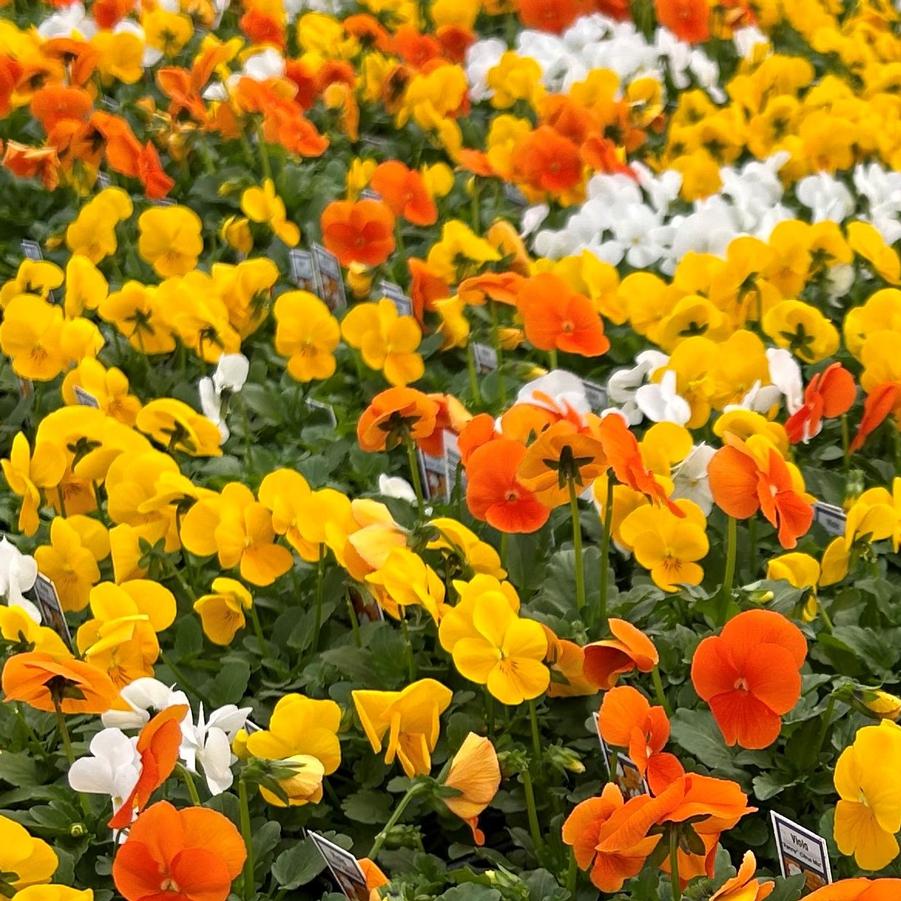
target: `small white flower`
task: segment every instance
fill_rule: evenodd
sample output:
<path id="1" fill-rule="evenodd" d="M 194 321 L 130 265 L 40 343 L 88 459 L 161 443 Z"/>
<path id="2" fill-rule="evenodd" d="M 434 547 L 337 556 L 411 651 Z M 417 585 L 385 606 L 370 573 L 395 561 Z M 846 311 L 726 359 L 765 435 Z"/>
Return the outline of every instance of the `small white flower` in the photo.
<path id="1" fill-rule="evenodd" d="M 717 451 L 713 448 L 704 443 L 696 446 L 673 471 L 673 479 L 674 489 L 672 499 L 689 499 L 698 505 L 707 516 L 711 512 L 713 505 L 713 496 L 709 486 L 707 471 L 710 461 Z"/>
<path id="2" fill-rule="evenodd" d="M 581 418 L 591 410 L 582 380 L 578 376 L 564 370 L 557 369 L 529 382 L 520 389 L 517 396 L 517 403 L 538 407 L 559 415 L 565 415 L 570 412 L 577 414 Z"/>
<path id="3" fill-rule="evenodd" d="M 635 402 L 644 415 L 649 419 L 655 422 L 671 422 L 682 426 L 691 419 L 691 408 L 689 404 L 682 396 L 677 393 L 677 377 L 675 371 L 667 370 L 659 382 L 641 386 L 635 393 Z"/>
<path id="4" fill-rule="evenodd" d="M 136 747 L 138 738 L 130 738 L 117 728 L 105 728 L 94 736 L 89 745 L 90 755 L 76 760 L 69 769 L 68 778 L 69 784 L 75 791 L 96 794 L 107 795 L 111 798 L 114 812 L 119 810 L 134 788 L 142 771 L 141 757 Z"/>
<path id="5" fill-rule="evenodd" d="M 549 214 L 550 209 L 547 204 L 539 204 L 529 207 L 524 211 L 521 218 L 520 237 L 527 237 L 537 230 Z"/>
<path id="6" fill-rule="evenodd" d="M 52 14 L 42 21 L 37 30 L 40 36 L 45 40 L 57 38 L 72 38 L 88 40 L 97 32 L 97 26 L 93 19 L 87 15 L 84 5 L 80 3 L 74 3 Z"/>
<path id="7" fill-rule="evenodd" d="M 733 31 L 733 41 L 737 51 L 742 58 L 746 58 L 750 56 L 756 46 L 761 44 L 765 45 L 770 42 L 766 35 L 754 26 L 747 26 Z"/>
<path id="8" fill-rule="evenodd" d="M 22 608 L 32 620 L 41 623 L 41 615 L 36 605 L 24 597 L 23 592 L 31 589 L 34 585 L 38 571 L 35 559 L 31 556 L 23 554 L 4 536 L 0 541 L 0 595 L 5 596 L 9 606 Z"/>
<path id="9" fill-rule="evenodd" d="M 820 172 L 802 179 L 796 186 L 796 195 L 799 201 L 811 210 L 813 223 L 828 220 L 841 222 L 853 213 L 855 206 L 855 201 L 847 187 L 828 173 Z"/>
<path id="10" fill-rule="evenodd" d="M 141 676 L 120 690 L 120 697 L 128 706 L 130 710 L 110 710 L 100 716 L 104 726 L 122 729 L 140 729 L 151 719 L 151 711 L 158 712 L 174 705 L 188 705 L 188 700 L 184 692 L 177 690 L 154 678 Z"/>
<path id="11" fill-rule="evenodd" d="M 769 348 L 766 352 L 769 368 L 771 382 L 776 386 L 785 398 L 786 402 L 786 408 L 790 414 L 797 412 L 803 405 L 803 379 L 800 366 L 790 351 L 784 348 Z"/>
<path id="12" fill-rule="evenodd" d="M 208 720 L 204 719 L 204 712 L 201 704 L 196 725 L 188 716 L 182 724 L 182 744 L 179 753 L 187 769 L 194 773 L 198 773 L 198 767 L 202 770 L 211 794 L 216 795 L 226 791 L 233 783 L 232 764 L 236 758 L 231 754 L 231 742 L 237 732 L 245 726 L 251 707 L 239 708 L 235 705 L 226 705 L 212 712 Z"/>
<path id="13" fill-rule="evenodd" d="M 382 496 L 406 501 L 412 504 L 417 500 L 414 489 L 406 480 L 401 477 L 394 477 L 384 474 L 380 474 L 379 479 L 379 492 Z"/>
<path id="14" fill-rule="evenodd" d="M 616 404 L 623 404 L 634 401 L 636 391 L 654 371 L 668 364 L 669 357 L 661 352 L 652 350 L 642 352 L 637 355 L 635 367 L 618 370 L 609 377 L 607 385 L 608 398 Z"/>
<path id="15" fill-rule="evenodd" d="M 247 357 L 240 353 L 234 354 L 223 354 L 219 359 L 216 370 L 211 378 L 217 391 L 220 395 L 225 390 L 235 393 L 239 392 L 246 382 L 249 372 L 249 361 Z"/>
<path id="16" fill-rule="evenodd" d="M 284 74 L 286 65 L 285 60 L 281 53 L 275 49 L 270 47 L 260 52 L 253 54 L 246 59 L 243 66 L 243 75 L 257 82 L 265 82 L 272 78 L 279 78 Z"/>

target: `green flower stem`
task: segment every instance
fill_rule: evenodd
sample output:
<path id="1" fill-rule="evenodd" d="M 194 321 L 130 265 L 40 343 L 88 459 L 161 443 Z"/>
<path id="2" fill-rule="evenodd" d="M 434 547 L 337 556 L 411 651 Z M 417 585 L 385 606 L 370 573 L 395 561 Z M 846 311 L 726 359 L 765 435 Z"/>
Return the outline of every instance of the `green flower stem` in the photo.
<path id="1" fill-rule="evenodd" d="M 508 553 L 509 537 L 509 533 L 503 531 L 500 536 L 499 557 L 500 557 L 501 565 L 505 567 Z"/>
<path id="2" fill-rule="evenodd" d="M 542 751 L 540 733 L 537 715 L 537 704 L 534 698 L 528 701 L 530 724 L 534 758 L 534 765 L 537 766 L 541 759 Z"/>
<path id="3" fill-rule="evenodd" d="M 669 835 L 670 853 L 670 867 L 671 871 L 670 875 L 673 901 L 681 901 L 682 893 L 679 876 L 678 853 L 678 834 L 676 828 L 671 826 Z"/>
<path id="4" fill-rule="evenodd" d="M 558 353 L 557 348 L 553 348 L 548 351 L 549 366 L 552 371 L 558 368 Z"/>
<path id="5" fill-rule="evenodd" d="M 737 520 L 730 516 L 727 521 L 727 536 L 726 559 L 717 620 L 719 626 L 723 626 L 727 620 L 729 606 L 731 599 L 735 570 L 737 547 Z"/>
<path id="6" fill-rule="evenodd" d="M 315 615 L 313 636 L 312 651 L 314 655 L 319 650 L 320 635 L 322 620 L 323 588 L 325 549 L 320 543 L 316 571 L 315 596 Z"/>
<path id="7" fill-rule="evenodd" d="M 613 480 L 608 472 L 605 502 L 603 514 L 600 562 L 600 581 L 599 626 L 602 634 L 606 634 L 608 630 L 608 592 L 609 570 L 609 554 L 612 522 Z"/>
<path id="8" fill-rule="evenodd" d="M 492 342 L 496 355 L 499 395 L 501 407 L 506 406 L 507 397 L 505 380 L 502 373 L 503 357 L 503 350 L 500 343 L 498 321 L 496 305 L 493 301 L 488 300 L 487 305 L 490 311 L 492 327 L 491 332 L 492 338 Z"/>
<path id="9" fill-rule="evenodd" d="M 832 721 L 836 700 L 834 695 L 830 695 L 826 710 L 823 715 L 820 726 L 816 743 L 816 756 L 813 758 L 815 763 L 821 751 Z"/>
<path id="10" fill-rule="evenodd" d="M 244 872 L 242 890 L 244 901 L 252 901 L 255 894 L 254 857 L 248 794 L 246 782 L 242 774 L 239 778 L 238 785 L 241 833 L 246 847 L 247 854 L 244 866 Z"/>
<path id="11" fill-rule="evenodd" d="M 469 385 L 472 403 L 476 407 L 482 406 L 482 399 L 479 385 L 474 352 L 472 342 L 468 341 L 466 351 L 467 368 L 469 380 Z"/>
<path id="12" fill-rule="evenodd" d="M 417 782 L 410 787 L 400 801 L 384 827 L 377 835 L 367 857 L 371 860 L 375 861 L 384 843 L 391 831 L 398 822 L 409 804 L 425 787 L 427 783 Z"/>
<path id="13" fill-rule="evenodd" d="M 568 485 L 573 534 L 573 542 L 575 557 L 575 579 L 577 608 L 581 615 L 586 603 L 586 597 L 584 577 L 582 539 L 581 523 L 576 488 L 574 481 L 569 479 Z"/>
<path id="14" fill-rule="evenodd" d="M 257 609 L 255 604 L 251 604 L 249 611 L 252 624 L 262 655 L 266 658 L 271 659 L 273 655 L 271 654 L 268 643 L 265 639 Z"/>
<path id="15" fill-rule="evenodd" d="M 400 619 L 401 624 L 401 628 L 405 646 L 405 651 L 407 659 L 408 677 L 411 683 L 416 680 L 417 674 L 416 664 L 411 641 L 405 612 L 402 612 Z"/>
<path id="16" fill-rule="evenodd" d="M 64 752 L 70 768 L 75 763 L 75 757 L 69 732 L 65 721 L 65 717 L 61 708 L 59 698 L 55 691 L 51 691 L 51 695 L 57 724 L 57 728 L 63 744 Z M 87 800 L 84 795 L 79 792 L 78 795 L 80 807 L 86 820 L 90 817 L 90 809 Z"/>
<path id="17" fill-rule="evenodd" d="M 472 187 L 471 194 L 471 217 L 472 229 L 475 234 L 479 235 L 481 231 L 480 212 L 480 187 L 478 177 L 473 176 L 471 183 Z"/>
<path id="18" fill-rule="evenodd" d="M 841 431 L 843 454 L 843 467 L 847 473 L 850 463 L 850 439 L 849 426 L 847 414 L 842 414 L 840 421 L 841 425 Z"/>
<path id="19" fill-rule="evenodd" d="M 262 171 L 264 179 L 272 179 L 272 172 L 271 163 L 266 142 L 262 132 L 262 126 L 257 129 L 257 142 L 259 149 Z"/>
<path id="20" fill-rule="evenodd" d="M 652 679 L 654 686 L 656 697 L 660 706 L 661 706 L 668 717 L 672 716 L 671 710 L 666 698 L 659 669 L 656 665 L 652 671 Z"/>
<path id="21" fill-rule="evenodd" d="M 543 841 L 539 824 L 534 790 L 531 775 L 528 769 L 524 769 L 521 774 L 522 781 L 526 803 L 529 828 L 533 843 L 536 850 L 536 855 L 543 847 Z"/>
<path id="22" fill-rule="evenodd" d="M 493 695 L 488 691 L 487 686 L 483 686 L 483 690 L 486 706 L 486 723 L 489 740 L 494 740 L 495 726 L 495 701 Z"/>
<path id="23" fill-rule="evenodd" d="M 194 780 L 193 774 L 181 763 L 176 763 L 176 769 L 177 773 L 184 783 L 194 806 L 203 806 Z"/>
<path id="24" fill-rule="evenodd" d="M 345 588 L 345 595 L 348 614 L 350 621 L 355 643 L 358 648 L 362 648 L 362 641 L 358 619 L 350 593 L 349 588 Z"/>
<path id="25" fill-rule="evenodd" d="M 417 456 L 414 442 L 408 435 L 404 440 L 406 448 L 408 461 L 408 465 L 415 494 L 416 493 L 418 514 L 420 519 L 424 519 L 425 513 L 424 509 L 425 505 L 421 476 L 419 470 Z"/>
<path id="26" fill-rule="evenodd" d="M 578 866 L 575 857 L 574 851 L 570 848 L 568 867 L 566 877 L 566 887 L 570 894 L 574 895 L 577 887 L 578 871 Z"/>

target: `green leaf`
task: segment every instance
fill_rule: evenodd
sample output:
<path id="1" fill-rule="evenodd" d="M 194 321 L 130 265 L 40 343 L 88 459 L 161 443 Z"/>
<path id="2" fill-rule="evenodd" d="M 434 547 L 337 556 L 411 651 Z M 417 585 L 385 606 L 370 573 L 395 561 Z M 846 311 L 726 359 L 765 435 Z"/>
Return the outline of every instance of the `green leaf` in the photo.
<path id="1" fill-rule="evenodd" d="M 225 664 L 216 676 L 208 685 L 208 695 L 210 702 L 217 707 L 232 703 L 237 704 L 244 696 L 250 676 L 250 666 L 244 660 L 234 660 Z"/>
<path id="2" fill-rule="evenodd" d="M 293 847 L 279 854 L 272 867 L 272 874 L 279 886 L 286 890 L 293 890 L 312 881 L 325 869 L 326 865 L 320 853 L 311 840 L 305 839 Z"/>
<path id="3" fill-rule="evenodd" d="M 767 772 L 754 777 L 753 782 L 754 795 L 761 801 L 765 801 L 781 793 L 784 789 L 796 784 L 799 781 L 782 772 L 777 771 L 773 772 Z"/>
<path id="4" fill-rule="evenodd" d="M 383 824 L 390 818 L 392 799 L 384 792 L 369 790 L 362 790 L 348 796 L 342 803 L 342 808 L 348 819 L 354 822 L 365 824 Z"/>
<path id="5" fill-rule="evenodd" d="M 891 679 L 895 665 L 901 658 L 901 628 L 897 627 L 893 628 L 873 629 L 855 625 L 835 626 L 831 637 L 840 642 L 850 649 L 870 670 L 883 679 Z"/>
<path id="6" fill-rule="evenodd" d="M 738 778 L 742 776 L 742 770 L 735 765 L 732 752 L 726 747 L 721 733 L 709 711 L 680 709 L 675 712 L 671 722 L 671 738 L 708 768 L 718 774 Z"/>
<path id="7" fill-rule="evenodd" d="M 36 763 L 27 752 L 19 752 L 1 751 L 0 756 L 0 780 L 6 782 L 15 787 L 19 788 L 38 785 Z"/>
<path id="8" fill-rule="evenodd" d="M 496 889 L 481 885 L 470 883 L 453 887 L 438 897 L 443 901 L 501 901 L 502 897 L 501 893 Z"/>
<path id="9" fill-rule="evenodd" d="M 552 873 L 545 869 L 539 869 L 523 875 L 523 881 L 528 888 L 530 901 L 567 901 L 571 896 L 570 892 L 559 885 Z"/>

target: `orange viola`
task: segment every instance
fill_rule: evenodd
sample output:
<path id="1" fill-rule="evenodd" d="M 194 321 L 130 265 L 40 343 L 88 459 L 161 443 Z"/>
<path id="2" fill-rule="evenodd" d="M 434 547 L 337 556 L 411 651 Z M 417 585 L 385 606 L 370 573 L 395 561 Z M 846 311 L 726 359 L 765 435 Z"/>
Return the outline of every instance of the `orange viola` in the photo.
<path id="1" fill-rule="evenodd" d="M 162 800 L 148 808 L 133 824 L 125 842 L 119 849 L 112 867 L 113 881 L 119 893 L 128 901 L 147 901 L 164 898 L 168 901 L 226 901 L 235 878 L 240 874 L 247 852 L 239 832 L 227 817 L 216 811 L 198 806 L 179 810 L 169 803 Z"/>
<path id="2" fill-rule="evenodd" d="M 438 210 L 427 190 L 421 174 L 397 160 L 391 160 L 380 164 L 375 170 L 370 181 L 371 186 L 396 216 L 401 216 L 411 223 L 422 226 L 433 225 L 437 220 Z"/>
<path id="3" fill-rule="evenodd" d="M 606 470 L 606 461 L 601 443 L 597 439 L 582 431 L 570 421 L 562 420 L 546 428 L 527 450 L 519 465 L 518 478 L 528 488 L 535 493 L 541 502 L 552 508 L 568 501 L 572 492 L 578 493 Z"/>
<path id="4" fill-rule="evenodd" d="M 610 834 L 616 827 L 617 822 L 614 815 L 624 810 L 623 798 L 619 788 L 614 783 L 608 783 L 599 797 L 590 798 L 577 805 L 563 824 L 562 835 L 564 843 L 572 847 L 575 860 L 580 869 L 590 871 L 591 882 L 601 891 L 607 893 L 619 892 L 626 880 L 638 874 L 660 840 L 660 836 L 637 835 L 635 842 L 622 841 L 614 851 L 606 850 L 605 844 Z"/>
<path id="5" fill-rule="evenodd" d="M 785 427 L 789 440 L 793 443 L 806 442 L 820 432 L 823 418 L 835 418 L 847 412 L 853 404 L 856 396 L 856 388 L 853 377 L 840 363 L 833 363 L 821 372 L 813 376 L 804 392 L 804 405 L 785 422 Z"/>
<path id="6" fill-rule="evenodd" d="M 780 543 L 787 549 L 795 547 L 798 538 L 808 532 L 813 520 L 812 497 L 805 492 L 800 472 L 785 461 L 777 449 L 763 435 L 753 435 L 745 442 L 728 431 L 724 436 L 726 446 L 718 450 L 711 459 L 708 468 L 709 485 L 716 504 L 727 514 L 738 519 L 748 519 L 760 510 L 768 521 L 777 529 Z"/>
<path id="7" fill-rule="evenodd" d="M 890 382 L 875 386 L 868 394 L 864 403 L 863 415 L 856 434 L 850 445 L 850 451 L 855 452 L 861 448 L 869 436 L 896 408 L 901 398 L 901 386 L 894 382 Z"/>
<path id="8" fill-rule="evenodd" d="M 583 168 L 578 147 L 574 142 L 558 133 L 554 128 L 545 125 L 535 129 L 515 148 L 512 160 L 516 177 L 534 190 L 555 194 L 559 194 L 572 190 L 582 182 Z"/>
<path id="9" fill-rule="evenodd" d="M 384 263 L 395 248 L 394 230 L 395 222 L 394 214 L 385 203 L 369 199 L 357 201 L 334 201 L 324 209 L 321 219 L 323 241 L 328 250 L 335 254 L 342 265 L 346 266 L 353 262 L 374 266 Z"/>
<path id="10" fill-rule="evenodd" d="M 654 7 L 659 23 L 674 33 L 679 39 L 688 43 L 699 43 L 708 40 L 710 36 L 709 20 L 710 16 L 709 0 L 655 0 Z"/>
<path id="11" fill-rule="evenodd" d="M 757 863 L 753 852 L 747 851 L 735 876 L 728 880 L 710 897 L 710 901 L 764 901 L 775 889 L 774 881 L 761 882 L 754 877 L 757 867 Z"/>
<path id="12" fill-rule="evenodd" d="M 691 676 L 695 691 L 708 704 L 727 745 L 753 749 L 766 748 L 776 740 L 781 730 L 781 717 L 792 709 L 800 698 L 801 688 L 800 670 L 806 658 L 807 642 L 800 630 L 780 613 L 767 610 L 752 610 L 741 613 L 729 621 L 718 636 L 707 637 L 698 645 L 692 661 Z"/>
<path id="13" fill-rule="evenodd" d="M 557 33 L 563 32 L 577 17 L 591 11 L 592 7 L 590 3 L 585 0 L 517 0 L 516 9 L 520 19 L 526 27 Z"/>
<path id="14" fill-rule="evenodd" d="M 896 901 L 901 891 L 901 879 L 893 878 L 870 879 L 866 878 L 854 878 L 840 881 L 832 885 L 826 886 L 815 891 L 807 897 L 807 901 Z"/>
<path id="15" fill-rule="evenodd" d="M 599 716 L 599 728 L 604 741 L 609 745 L 626 749 L 629 756 L 635 763 L 641 775 L 646 776 L 653 792 L 660 792 L 685 772 L 675 755 L 661 751 L 670 737 L 670 724 L 663 707 L 652 706 L 643 695 L 631 686 L 617 686 L 606 693 L 600 707 Z"/>
<path id="16" fill-rule="evenodd" d="M 415 389 L 404 387 L 394 387 L 386 390 L 375 396 L 358 421 L 357 434 L 359 444 L 364 451 L 373 452 L 392 449 L 408 437 L 414 440 L 433 435 L 440 409 L 438 403 L 427 395 Z"/>
<path id="17" fill-rule="evenodd" d="M 586 678 L 600 689 L 607 690 L 612 689 L 620 676 L 637 669 L 641 672 L 650 672 L 659 664 L 659 656 L 656 648 L 651 639 L 633 625 L 623 619 L 609 618 L 608 623 L 614 638 L 595 642 L 585 646 L 583 672 Z"/>
<path id="18" fill-rule="evenodd" d="M 121 829 L 129 826 L 135 814 L 145 807 L 154 791 L 162 785 L 171 774 L 177 763 L 182 736 L 180 725 L 188 711 L 187 705 L 175 705 L 165 709 L 153 717 L 141 730 L 136 747 L 141 759 L 141 773 L 131 793 L 107 824 L 113 829 Z"/>
<path id="19" fill-rule="evenodd" d="M 466 497 L 468 509 L 475 518 L 487 523 L 505 533 L 530 533 L 544 526 L 551 512 L 519 479 L 517 473 L 526 451 L 522 445 L 509 439 L 497 438 L 488 441 L 475 449 L 467 458 L 466 467 L 467 480 Z"/>
<path id="20" fill-rule="evenodd" d="M 6 700 L 23 702 L 38 710 L 52 712 L 58 707 L 63 714 L 100 714 L 108 711 L 118 695 L 118 690 L 106 673 L 88 663 L 75 659 L 60 659 L 47 653 L 34 651 L 14 655 L 5 662 L 2 674 L 2 689 Z"/>
<path id="21" fill-rule="evenodd" d="M 541 273 L 520 283 L 517 298 L 517 307 L 523 319 L 526 337 L 536 348 L 547 351 L 558 350 L 588 357 L 600 356 L 609 349 L 610 343 L 605 335 L 602 321 L 589 298 L 571 290 L 563 279 L 551 273 Z"/>

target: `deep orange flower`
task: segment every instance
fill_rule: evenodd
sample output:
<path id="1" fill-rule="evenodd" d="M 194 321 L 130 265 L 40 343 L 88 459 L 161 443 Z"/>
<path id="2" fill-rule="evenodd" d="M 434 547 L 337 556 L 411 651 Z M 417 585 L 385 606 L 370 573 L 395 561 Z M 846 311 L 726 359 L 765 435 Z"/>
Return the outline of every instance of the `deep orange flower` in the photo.
<path id="1" fill-rule="evenodd" d="M 582 163 L 577 145 L 550 126 L 539 126 L 527 136 L 515 149 L 512 160 L 516 177 L 533 189 L 558 194 L 571 190 L 582 182 Z"/>
<path id="2" fill-rule="evenodd" d="M 565 419 L 546 428 L 529 447 L 519 466 L 518 479 L 528 488 L 547 506 L 554 507 L 569 501 L 571 489 L 575 489 L 577 495 L 588 485 L 605 471 L 607 464 L 600 441 Z"/>
<path id="3" fill-rule="evenodd" d="M 483 177 L 492 177 L 497 174 L 491 164 L 486 154 L 482 151 L 470 148 L 460 148 L 456 153 L 454 157 L 459 166 L 475 175 Z"/>
<path id="4" fill-rule="evenodd" d="M 226 816 L 216 811 L 201 807 L 190 807 L 180 811 L 165 800 L 148 807 L 131 827 L 127 840 L 119 849 L 112 867 L 113 880 L 118 892 L 128 901 L 225 901 L 229 894 L 232 882 L 241 872 L 247 852 L 239 832 Z"/>
<path id="5" fill-rule="evenodd" d="M 517 307 L 523 319 L 527 339 L 539 350 L 559 350 L 589 357 L 599 356 L 609 350 L 610 344 L 604 333 L 602 320 L 588 297 L 572 291 L 563 279 L 551 273 L 541 273 L 520 283 L 517 299 Z"/>
<path id="6" fill-rule="evenodd" d="M 354 14 L 344 19 L 343 24 L 344 29 L 347 34 L 355 37 L 362 46 L 369 48 L 374 48 L 386 53 L 390 52 L 391 40 L 391 35 L 374 16 L 367 14 Z"/>
<path id="7" fill-rule="evenodd" d="M 463 64 L 469 47 L 475 42 L 476 36 L 472 31 L 453 25 L 442 25 L 437 29 L 436 36 L 441 46 L 445 59 L 458 64 Z"/>
<path id="8" fill-rule="evenodd" d="M 466 491 L 467 506 L 473 516 L 505 533 L 531 533 L 542 527 L 549 517 L 551 511 L 518 479 L 517 472 L 526 450 L 522 445 L 509 439 L 497 438 L 481 445 L 469 455 L 466 465 L 467 482 Z"/>
<path id="9" fill-rule="evenodd" d="M 100 714 L 108 711 L 118 695 L 118 690 L 106 673 L 87 663 L 76 659 L 60 659 L 44 652 L 27 652 L 14 655 L 5 662 L 2 674 L 2 689 L 6 700 L 23 702 L 36 709 L 48 712 L 55 711 L 54 698 L 63 714 Z"/>
<path id="10" fill-rule="evenodd" d="M 370 181 L 371 187 L 391 209 L 395 216 L 401 216 L 411 223 L 422 226 L 433 225 L 437 220 L 437 208 L 427 190 L 421 174 L 397 160 L 390 160 L 379 165 L 375 170 Z"/>
<path id="11" fill-rule="evenodd" d="M 650 672 L 659 664 L 659 655 L 653 642 L 641 631 L 625 620 L 610 617 L 608 624 L 614 638 L 591 643 L 584 648 L 584 675 L 593 684 L 604 690 L 609 690 L 616 684 L 618 677 L 637 668 L 641 672 Z"/>
<path id="12" fill-rule="evenodd" d="M 807 901 L 896 901 L 901 891 L 901 879 L 891 878 L 870 879 L 866 878 L 853 878 L 840 881 L 834 884 L 818 889 L 808 896 Z"/>
<path id="13" fill-rule="evenodd" d="M 525 27 L 556 33 L 564 31 L 578 17 L 591 11 L 591 4 L 585 0 L 517 0 L 516 5 L 517 14 Z"/>
<path id="14" fill-rule="evenodd" d="M 91 13 L 95 21 L 100 28 L 106 30 L 112 30 L 133 8 L 132 0 L 95 0 L 91 7 Z"/>
<path id="15" fill-rule="evenodd" d="M 618 480 L 623 484 L 646 495 L 653 503 L 663 504 L 678 517 L 684 517 L 685 513 L 668 497 L 664 488 L 657 480 L 642 458 L 640 446 L 621 416 L 612 414 L 603 418 L 599 427 L 599 435 L 606 457 Z"/>
<path id="16" fill-rule="evenodd" d="M 698 695 L 708 703 L 727 744 L 752 749 L 766 748 L 775 741 L 781 730 L 781 717 L 795 706 L 801 693 L 800 669 L 806 657 L 807 642 L 800 630 L 778 612 L 758 609 L 742 612 L 728 622 L 719 636 L 709 636 L 700 643 L 694 654 L 691 673 L 693 684 Z"/>
<path id="17" fill-rule="evenodd" d="M 710 15 L 709 0 L 654 0 L 655 10 L 659 23 L 674 33 L 679 39 L 688 43 L 702 43 L 710 38 L 709 20 Z"/>
<path id="18" fill-rule="evenodd" d="M 652 791 L 659 792 L 685 773 L 676 756 L 662 751 L 670 736 L 670 724 L 663 707 L 652 706 L 643 695 L 631 686 L 617 686 L 606 693 L 600 707 L 599 724 L 601 735 L 607 744 L 624 749 L 636 765 L 641 775 L 647 777 Z"/>
<path id="19" fill-rule="evenodd" d="M 855 402 L 856 388 L 853 377 L 840 363 L 833 363 L 821 372 L 814 375 L 805 389 L 803 406 L 786 420 L 785 427 L 789 439 L 792 443 L 805 442 L 820 432 L 822 418 L 834 418 L 847 412 Z"/>
<path id="20" fill-rule="evenodd" d="M 252 44 L 270 44 L 282 49 L 285 43 L 285 33 L 284 28 L 279 22 L 256 7 L 250 7 L 241 17 L 239 21 L 239 27 L 249 39 Z"/>
<path id="21" fill-rule="evenodd" d="M 559 638 L 549 627 L 544 626 L 548 644 L 548 650 L 544 662 L 551 671 L 552 677 L 547 692 L 548 697 L 567 697 L 590 696 L 598 693 L 598 687 L 584 677 L 584 649 L 574 642 Z"/>
<path id="22" fill-rule="evenodd" d="M 592 883 L 601 891 L 607 893 L 619 892 L 626 880 L 638 874 L 644 866 L 645 862 L 660 840 L 660 836 L 640 835 L 632 844 L 624 844 L 612 852 L 603 850 L 605 841 L 611 832 L 611 820 L 616 829 L 615 815 L 623 810 L 623 798 L 619 788 L 614 783 L 607 783 L 600 797 L 590 798 L 577 805 L 563 824 L 562 835 L 564 843 L 571 846 L 577 864 L 581 870 L 589 870 Z"/>
<path id="23" fill-rule="evenodd" d="M 869 436 L 896 408 L 901 398 L 901 386 L 894 382 L 890 382 L 875 386 L 868 394 L 865 400 L 863 414 L 856 434 L 850 445 L 850 451 L 855 452 L 861 448 Z"/>
<path id="24" fill-rule="evenodd" d="M 342 265 L 349 265 L 352 261 L 370 266 L 375 266 L 385 262 L 395 248 L 394 229 L 395 222 L 393 214 L 387 205 L 378 201 L 366 199 L 358 201 L 334 201 L 326 207 L 320 219 L 324 245 L 337 256 Z"/>
<path id="25" fill-rule="evenodd" d="M 381 897 L 378 888 L 389 884 L 389 879 L 377 864 L 368 858 L 362 858 L 357 861 L 366 881 L 366 886 L 370 893 L 370 900 L 377 901 Z"/>
<path id="26" fill-rule="evenodd" d="M 709 485 L 715 501 L 725 513 L 738 519 L 748 519 L 760 510 L 768 521 L 778 530 L 778 538 L 783 547 L 790 549 L 796 546 L 798 538 L 808 532 L 813 520 L 812 497 L 797 488 L 788 465 L 777 449 L 760 436 L 753 436 L 746 442 L 728 432 L 723 436 L 727 445 L 718 450 L 709 463 L 708 470 Z"/>
<path id="27" fill-rule="evenodd" d="M 58 37 L 47 40 L 42 47 L 42 51 L 46 56 L 58 61 L 68 68 L 70 83 L 76 85 L 83 86 L 92 76 L 99 60 L 99 52 L 89 43 L 71 38 Z M 96 14 L 96 4 L 92 9 L 92 14 Z"/>
<path id="28" fill-rule="evenodd" d="M 397 29 L 392 40 L 391 49 L 393 53 L 415 68 L 420 70 L 431 61 L 441 57 L 441 45 L 434 37 L 421 33 L 411 25 L 402 25 Z"/>
<path id="29" fill-rule="evenodd" d="M 608 138 L 597 135 L 591 135 L 581 146 L 580 154 L 584 162 L 595 171 L 612 174 L 617 173 L 624 174 L 637 181 L 637 173 L 626 163 L 624 150 Z"/>
<path id="30" fill-rule="evenodd" d="M 145 191 L 146 196 L 151 199 L 160 199 L 166 196 L 175 184 L 174 180 L 166 174 L 161 165 L 158 153 L 152 142 L 148 141 L 137 156 L 137 175 Z"/>
<path id="31" fill-rule="evenodd" d="M 62 85 L 47 85 L 34 93 L 30 107 L 33 116 L 40 121 L 47 133 L 60 121 L 70 119 L 86 121 L 93 107 L 93 102 L 88 92 L 81 88 Z"/>
<path id="32" fill-rule="evenodd" d="M 488 272 L 462 280 L 458 287 L 457 293 L 464 302 L 471 305 L 483 305 L 488 299 L 513 306 L 516 305 L 520 290 L 524 283 L 522 276 L 514 272 L 504 272 L 496 273 Z"/>
<path id="33" fill-rule="evenodd" d="M 5 117 L 10 112 L 12 95 L 22 75 L 22 67 L 18 61 L 9 55 L 1 55 L 0 60 L 0 115 Z"/>
<path id="34" fill-rule="evenodd" d="M 154 791 L 166 781 L 173 771 L 178 760 L 182 735 L 180 725 L 188 711 L 187 705 L 174 705 L 158 713 L 142 728 L 136 747 L 141 759 L 141 773 L 131 793 L 107 824 L 111 829 L 120 829 L 128 827 L 135 815 L 145 807 Z"/>
<path id="35" fill-rule="evenodd" d="M 494 417 L 487 413 L 480 413 L 467 422 L 458 436 L 458 447 L 464 466 L 468 466 L 469 460 L 474 451 L 491 440 L 502 437 L 496 430 Z"/>
<path id="36" fill-rule="evenodd" d="M 55 190 L 59 183 L 60 162 L 56 148 L 52 146 L 40 147 L 33 147 L 10 140 L 6 144 L 3 160 L 3 165 L 19 178 L 39 178 L 46 189 Z"/>
<path id="37" fill-rule="evenodd" d="M 453 395 L 438 393 L 434 393 L 427 396 L 438 405 L 434 431 L 430 434 L 421 436 L 417 440 L 417 444 L 428 456 L 441 456 L 444 450 L 444 431 L 449 431 L 458 435 L 472 417 L 461 401 Z"/>
<path id="38" fill-rule="evenodd" d="M 360 446 L 364 451 L 375 452 L 393 448 L 407 436 L 414 440 L 431 435 L 434 431 L 440 405 L 427 395 L 415 389 L 404 387 L 395 387 L 386 390 L 375 396 L 358 421 L 357 435 Z"/>
<path id="39" fill-rule="evenodd" d="M 424 311 L 434 309 L 434 301 L 451 297 L 450 287 L 444 279 L 434 273 L 423 260 L 412 257 L 406 260 L 411 277 L 409 291 L 413 306 L 413 313 L 418 322 L 422 323 Z"/>

